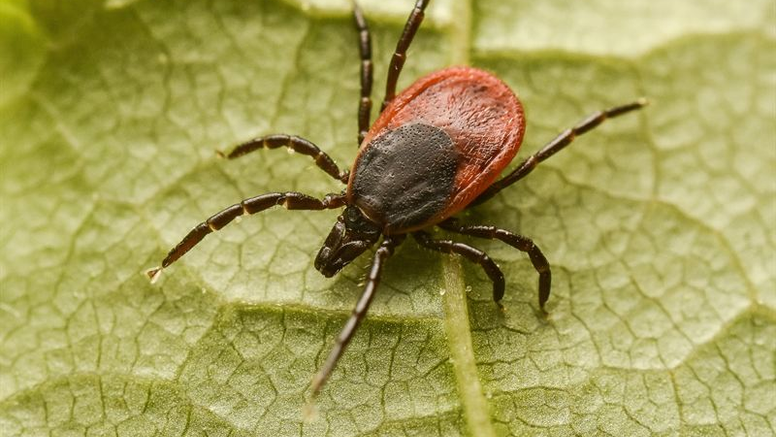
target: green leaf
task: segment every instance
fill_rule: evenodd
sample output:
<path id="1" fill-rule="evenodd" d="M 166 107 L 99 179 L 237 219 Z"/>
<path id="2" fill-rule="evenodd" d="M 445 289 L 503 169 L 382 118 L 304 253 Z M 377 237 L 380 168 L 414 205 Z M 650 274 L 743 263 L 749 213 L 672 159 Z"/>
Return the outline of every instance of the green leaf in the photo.
<path id="1" fill-rule="evenodd" d="M 646 0 L 585 2 L 504 0 L 465 2 L 435 0 L 413 46 L 399 88 L 423 74 L 451 64 L 469 64 L 495 72 L 520 94 L 529 119 L 523 158 L 592 111 L 647 95 L 653 104 L 637 114 L 609 121 L 536 169 L 529 178 L 462 217 L 466 222 L 494 224 L 532 237 L 553 265 L 553 290 L 546 317 L 537 309 L 536 273 L 525 255 L 495 242 L 466 240 L 489 252 L 508 276 L 504 313 L 492 303 L 490 282 L 478 267 L 423 251 L 409 240 L 390 261 L 370 313 L 320 397 L 315 418 L 304 421 L 305 391 L 358 297 L 369 256 L 364 256 L 332 280 L 318 275 L 311 263 L 337 212 L 267 211 L 213 234 L 168 270 L 155 287 L 143 275 L 197 222 L 243 198 L 270 191 L 295 190 L 320 195 L 342 189 L 303 157 L 268 150 L 227 163 L 213 153 L 258 134 L 291 133 L 310 138 L 346 167 L 355 154 L 358 78 L 357 43 L 347 0 L 252 1 L 0 0 L 0 205 L 0 429 L 3 435 L 206 435 L 210 436 L 493 435 L 772 435 L 776 433 L 776 34 L 776 12 L 769 1 Z M 373 32 L 376 79 L 374 98 L 379 106 L 387 64 L 412 2 L 370 1 L 363 4 Z"/>

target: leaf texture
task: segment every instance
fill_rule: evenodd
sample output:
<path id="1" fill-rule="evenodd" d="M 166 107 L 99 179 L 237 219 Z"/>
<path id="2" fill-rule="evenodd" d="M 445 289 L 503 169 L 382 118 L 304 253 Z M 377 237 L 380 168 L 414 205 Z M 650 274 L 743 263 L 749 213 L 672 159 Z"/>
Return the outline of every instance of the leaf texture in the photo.
<path id="1" fill-rule="evenodd" d="M 357 39 L 346 0 L 97 1 L 6 0 L 0 3 L 0 196 L 0 431 L 3 435 L 132 436 L 411 436 L 504 435 L 770 435 L 776 434 L 776 176 L 776 13 L 771 2 L 637 0 L 629 2 L 434 1 L 412 48 L 399 87 L 446 65 L 466 63 L 495 72 L 517 92 L 526 107 L 528 124 L 523 158 L 592 111 L 646 96 L 653 104 L 637 114 L 610 121 L 543 164 L 524 181 L 461 217 L 465 222 L 494 224 L 534 238 L 552 264 L 554 280 L 546 318 L 536 305 L 536 274 L 525 255 L 497 243 L 462 239 L 488 251 L 508 276 L 504 313 L 493 304 L 488 279 L 477 266 L 448 261 L 407 241 L 390 261 L 370 313 L 319 399 L 316 418 L 303 420 L 306 389 L 358 297 L 369 256 L 364 256 L 331 280 L 318 275 L 311 263 L 337 213 L 273 210 L 247 218 L 211 236 L 169 269 L 156 287 L 143 276 L 194 224 L 241 199 L 269 191 L 295 190 L 321 196 L 342 189 L 303 157 L 268 150 L 233 161 L 219 161 L 214 152 L 256 135 L 285 132 L 310 138 L 346 168 L 355 155 L 358 84 Z M 374 36 L 375 102 L 379 106 L 387 64 L 412 1 L 363 3 Z M 455 286 L 467 297 L 450 301 Z M 450 329 L 464 320 L 470 330 Z"/>

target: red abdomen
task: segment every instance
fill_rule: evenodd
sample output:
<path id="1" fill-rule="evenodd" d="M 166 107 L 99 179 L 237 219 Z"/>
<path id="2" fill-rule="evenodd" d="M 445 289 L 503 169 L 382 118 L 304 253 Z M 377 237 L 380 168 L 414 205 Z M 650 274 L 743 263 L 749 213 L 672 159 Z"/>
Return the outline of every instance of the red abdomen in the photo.
<path id="1" fill-rule="evenodd" d="M 491 185 L 516 154 L 521 144 L 525 128 L 524 113 L 520 102 L 506 84 L 488 72 L 468 67 L 454 67 L 438 71 L 421 78 L 397 96 L 384 110 L 371 128 L 360 149 L 352 170 L 348 188 L 349 203 L 359 205 L 364 190 L 380 190 L 380 184 L 370 183 L 359 189 L 357 178 L 369 173 L 358 167 L 363 157 L 375 141 L 380 142 L 381 137 L 411 125 L 421 125 L 437 128 L 447 134 L 451 142 L 449 150 L 441 150 L 441 154 L 454 155 L 439 158 L 453 163 L 455 171 L 445 176 L 450 180 L 446 195 L 436 190 L 429 201 L 436 203 L 424 216 L 406 222 L 405 226 L 398 224 L 388 226 L 395 231 L 406 232 L 437 223 L 460 211 Z M 428 154 L 430 146 L 415 138 L 412 146 L 404 146 L 396 152 L 405 155 L 402 162 L 413 162 L 406 156 L 415 150 L 420 154 Z M 422 175 L 422 169 L 412 169 L 415 184 L 434 184 L 435 170 Z M 391 141 L 379 147 L 390 153 Z M 383 177 L 395 177 L 396 171 L 391 171 Z M 448 168 L 443 163 L 436 167 Z M 392 181 L 385 179 L 386 185 Z"/>

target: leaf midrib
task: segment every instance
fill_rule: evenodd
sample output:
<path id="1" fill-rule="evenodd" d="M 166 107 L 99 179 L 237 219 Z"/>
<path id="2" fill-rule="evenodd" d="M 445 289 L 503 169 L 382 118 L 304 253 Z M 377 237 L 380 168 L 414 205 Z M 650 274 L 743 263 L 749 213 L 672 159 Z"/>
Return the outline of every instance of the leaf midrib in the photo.
<path id="1" fill-rule="evenodd" d="M 495 436 L 487 401 L 480 382 L 475 357 L 467 304 L 467 297 L 462 267 L 458 256 L 444 256 L 442 264 L 445 292 L 442 298 L 444 311 L 444 324 L 453 366 L 453 373 L 460 397 L 463 414 L 470 435 L 489 437 Z M 448 33 L 451 40 L 451 61 L 457 65 L 468 65 L 470 61 L 472 22 L 472 9 L 471 0 L 463 0 L 454 4 L 453 16 L 458 18 L 452 21 Z"/>

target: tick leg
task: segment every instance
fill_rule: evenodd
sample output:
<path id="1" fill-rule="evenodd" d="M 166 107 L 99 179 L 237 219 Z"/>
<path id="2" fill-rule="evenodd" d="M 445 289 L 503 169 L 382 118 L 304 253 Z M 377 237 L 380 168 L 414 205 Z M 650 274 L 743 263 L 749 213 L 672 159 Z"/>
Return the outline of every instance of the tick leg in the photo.
<path id="1" fill-rule="evenodd" d="M 336 339 L 334 345 L 325 362 L 313 379 L 311 386 L 313 399 L 317 396 L 330 375 L 366 314 L 380 281 L 383 264 L 394 253 L 394 248 L 404 240 L 404 235 L 393 237 L 386 237 L 375 253 L 364 290 L 351 315 Z"/>
<path id="2" fill-rule="evenodd" d="M 535 269 L 539 274 L 539 303 L 541 308 L 543 308 L 550 295 L 551 283 L 551 272 L 549 263 L 539 248 L 532 240 L 524 236 L 513 233 L 509 231 L 492 226 L 484 225 L 460 225 L 456 219 L 449 219 L 439 223 L 438 226 L 449 231 L 471 236 L 490 239 L 497 239 L 518 249 L 519 250 L 527 253 Z"/>
<path id="3" fill-rule="evenodd" d="M 419 231 L 412 234 L 419 244 L 423 246 L 437 251 L 462 255 L 470 261 L 480 265 L 491 280 L 493 284 L 493 300 L 501 307 L 500 302 L 504 295 L 505 287 L 505 282 L 503 273 L 493 260 L 484 252 L 466 244 L 449 240 L 444 240 L 432 239 L 428 233 L 423 231 Z"/>
<path id="4" fill-rule="evenodd" d="M 345 196 L 330 194 L 325 196 L 323 201 L 298 192 L 287 192 L 285 193 L 270 193 L 246 199 L 215 214 L 192 229 L 166 256 L 159 267 L 148 270 L 146 273 L 153 282 L 157 279 L 163 269 L 167 267 L 177 260 L 195 246 L 207 235 L 222 228 L 239 216 L 246 214 L 254 214 L 280 204 L 290 210 L 318 210 L 338 208 L 345 204 Z"/>
<path id="5" fill-rule="evenodd" d="M 360 72 L 361 90 L 358 114 L 358 125 L 359 129 L 358 138 L 358 145 L 360 146 L 368 131 L 372 105 L 371 95 L 373 79 L 373 68 L 371 46 L 371 38 L 366 19 L 358 5 L 354 2 L 353 7 L 353 11 L 355 22 L 359 35 Z"/>
<path id="6" fill-rule="evenodd" d="M 526 176 L 540 163 L 572 143 L 576 137 L 588 132 L 601 124 L 606 120 L 641 108 L 647 105 L 648 101 L 642 98 L 634 102 L 614 107 L 592 114 L 575 126 L 563 132 L 537 152 L 526 159 L 516 169 L 506 176 L 494 183 L 477 198 L 471 205 L 477 205 L 491 198 L 498 192 Z"/>
<path id="7" fill-rule="evenodd" d="M 220 152 L 216 152 L 222 157 L 229 159 L 234 159 L 254 151 L 262 148 L 271 149 L 282 147 L 287 147 L 292 151 L 313 157 L 317 166 L 332 177 L 344 183 L 348 182 L 348 172 L 340 170 L 332 158 L 313 143 L 301 137 L 282 134 L 275 134 L 256 138 L 240 144 L 227 154 Z"/>
<path id="8" fill-rule="evenodd" d="M 409 16 L 390 63 L 387 79 L 386 88 L 386 93 L 381 108 L 381 113 L 392 100 L 395 96 L 397 82 L 405 61 L 406 61 L 406 53 L 424 17 L 424 11 L 427 5 L 430 0 L 417 0 L 416 4 Z"/>

